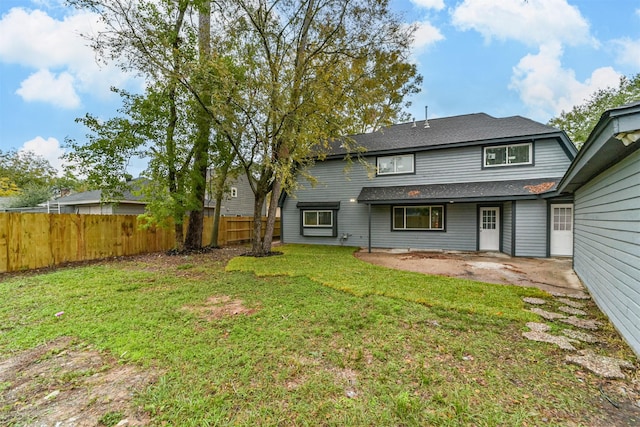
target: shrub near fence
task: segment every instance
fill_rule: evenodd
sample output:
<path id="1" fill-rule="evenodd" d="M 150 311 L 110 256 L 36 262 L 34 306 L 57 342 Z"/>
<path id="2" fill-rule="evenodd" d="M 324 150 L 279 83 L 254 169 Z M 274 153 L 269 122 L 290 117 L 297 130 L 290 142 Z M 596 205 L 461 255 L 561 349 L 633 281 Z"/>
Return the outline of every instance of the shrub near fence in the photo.
<path id="1" fill-rule="evenodd" d="M 116 256 L 123 256 L 154 252 L 165 251 L 175 247 L 175 235 L 173 227 L 140 229 L 140 220 L 134 215 L 93 215 L 26 213 L 0 213 L 0 273 L 49 267 L 71 262 L 92 260 Z M 242 217 L 221 217 L 218 245 L 234 244 L 250 241 L 252 237 L 252 218 Z M 209 245 L 213 221 L 213 217 L 205 217 L 203 244 Z M 274 237 L 279 235 L 279 221 L 277 221 Z"/>

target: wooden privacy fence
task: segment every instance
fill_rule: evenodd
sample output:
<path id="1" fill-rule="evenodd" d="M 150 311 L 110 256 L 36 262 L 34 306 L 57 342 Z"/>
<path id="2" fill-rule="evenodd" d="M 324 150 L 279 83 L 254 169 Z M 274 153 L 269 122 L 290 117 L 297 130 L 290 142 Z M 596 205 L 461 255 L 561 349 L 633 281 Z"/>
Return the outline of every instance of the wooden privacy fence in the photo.
<path id="1" fill-rule="evenodd" d="M 165 251 L 175 247 L 175 233 L 173 227 L 140 229 L 140 220 L 134 215 L 88 215 L 66 214 L 24 213 L 0 213 L 0 273 L 56 266 L 64 263 L 99 259 L 116 256 L 123 256 L 154 252 Z M 253 234 L 252 228 L 253 217 L 220 217 L 218 245 L 236 244 L 251 241 Z M 213 217 L 204 217 L 203 246 L 210 243 L 213 224 Z M 280 222 L 277 218 L 274 239 L 280 235 Z"/>

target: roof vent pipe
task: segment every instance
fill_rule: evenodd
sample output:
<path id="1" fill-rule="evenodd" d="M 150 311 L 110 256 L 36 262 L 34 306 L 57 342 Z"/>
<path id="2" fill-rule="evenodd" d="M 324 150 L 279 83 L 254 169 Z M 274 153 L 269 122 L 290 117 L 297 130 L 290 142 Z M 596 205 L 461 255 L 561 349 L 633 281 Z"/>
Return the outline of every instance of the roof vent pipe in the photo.
<path id="1" fill-rule="evenodd" d="M 424 127 L 425 129 L 430 127 L 428 120 L 428 106 L 425 106 L 425 120 Z"/>
<path id="2" fill-rule="evenodd" d="M 415 116 L 413 119 L 413 122 L 411 127 L 413 128 L 417 127 L 416 126 Z"/>

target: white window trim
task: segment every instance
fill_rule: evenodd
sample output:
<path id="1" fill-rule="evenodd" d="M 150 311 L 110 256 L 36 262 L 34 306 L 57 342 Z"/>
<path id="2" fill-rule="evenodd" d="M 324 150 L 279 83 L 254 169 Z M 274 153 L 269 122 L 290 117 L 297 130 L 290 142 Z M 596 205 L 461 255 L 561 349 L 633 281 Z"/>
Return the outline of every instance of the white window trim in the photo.
<path id="1" fill-rule="evenodd" d="M 231 187 L 230 190 L 230 194 L 232 198 L 237 198 L 238 196 L 238 191 L 237 187 Z"/>
<path id="2" fill-rule="evenodd" d="M 484 168 L 502 167 L 515 166 L 525 165 L 529 165 L 533 164 L 533 145 L 530 141 L 529 143 L 525 143 L 511 144 L 495 146 L 487 146 L 483 148 L 483 160 Z M 503 164 L 492 164 L 494 165 L 487 164 L 488 157 L 487 150 L 490 149 L 502 148 L 506 148 L 508 154 L 509 147 L 517 147 L 520 146 L 529 146 L 529 162 L 509 163 L 509 157 L 507 154 L 506 159 L 507 163 Z"/>
<path id="3" fill-rule="evenodd" d="M 401 155 L 396 155 L 377 157 L 376 162 L 376 167 L 377 175 L 391 175 L 406 174 L 410 174 L 414 173 L 415 169 L 415 158 L 414 154 L 399 154 Z M 396 170 L 389 172 L 380 172 L 380 161 L 386 159 L 392 159 L 397 157 L 411 157 L 411 170 L 407 171 L 401 171 L 399 172 Z M 395 168 L 395 161 L 394 163 L 394 170 Z"/>
<path id="4" fill-rule="evenodd" d="M 397 231 L 445 231 L 445 209 L 444 205 L 424 205 L 414 206 L 410 205 L 408 206 L 394 206 L 392 210 L 392 230 Z M 426 208 L 430 208 L 430 216 L 431 214 L 431 208 L 441 208 L 442 213 L 441 228 L 406 228 L 406 208 Z M 395 225 L 395 210 L 399 208 L 404 210 L 403 220 L 404 228 L 397 228 Z M 431 224 L 431 218 L 430 218 L 429 224 Z"/>
<path id="5" fill-rule="evenodd" d="M 303 227 L 310 228 L 332 228 L 333 226 L 333 211 L 331 210 L 304 210 L 303 213 Z M 316 212 L 316 223 L 318 223 L 319 215 L 321 213 L 329 213 L 330 215 L 331 220 L 329 225 L 321 224 L 323 225 L 317 224 L 307 224 L 306 221 L 306 213 Z"/>

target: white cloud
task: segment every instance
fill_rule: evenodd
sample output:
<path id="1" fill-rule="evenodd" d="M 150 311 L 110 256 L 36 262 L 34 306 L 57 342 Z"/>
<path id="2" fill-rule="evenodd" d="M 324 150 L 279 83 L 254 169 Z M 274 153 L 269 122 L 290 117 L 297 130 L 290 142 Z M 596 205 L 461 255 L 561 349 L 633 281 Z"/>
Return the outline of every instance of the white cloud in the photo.
<path id="1" fill-rule="evenodd" d="M 633 40 L 629 38 L 623 38 L 613 41 L 617 51 L 617 62 L 624 65 L 628 65 L 640 71 L 640 39 Z"/>
<path id="2" fill-rule="evenodd" d="M 80 99 L 74 88 L 74 77 L 65 71 L 58 76 L 56 76 L 47 70 L 39 70 L 22 82 L 20 88 L 15 92 L 19 95 L 26 101 L 37 101 L 50 103 L 59 107 L 71 109 L 80 106 Z"/>
<path id="3" fill-rule="evenodd" d="M 414 50 L 421 50 L 434 44 L 439 41 L 444 40 L 444 37 L 441 32 L 428 21 L 424 21 L 413 23 L 416 25 L 417 29 L 414 35 L 414 42 L 413 44 Z"/>
<path id="4" fill-rule="evenodd" d="M 558 43 L 542 45 L 538 54 L 530 54 L 521 59 L 517 66 L 513 70 L 513 74 L 509 88 L 518 92 L 522 101 L 530 108 L 530 113 L 535 119 L 546 121 L 552 117 L 569 110 L 576 105 L 582 104 L 596 90 L 618 85 L 621 75 L 610 67 L 604 67 L 594 70 L 590 77 L 581 82 L 577 79 L 574 70 L 563 68 L 561 61 L 563 50 Z"/>
<path id="5" fill-rule="evenodd" d="M 0 61 L 16 64 L 39 71 L 36 75 L 46 70 L 59 72 L 57 91 L 61 82 L 68 82 L 67 75 L 72 76 L 71 83 L 76 94 L 89 94 L 104 97 L 111 96 L 110 86 L 123 86 L 131 77 L 125 74 L 115 66 L 101 67 L 97 64 L 95 54 L 81 34 L 94 34 L 103 27 L 96 14 L 83 11 L 70 13 L 61 20 L 54 19 L 42 10 L 27 10 L 20 8 L 13 8 L 0 19 Z M 54 94 L 43 94 L 40 99 L 55 100 Z M 28 82 L 23 82 L 24 87 Z"/>
<path id="6" fill-rule="evenodd" d="M 445 5 L 444 4 L 444 0 L 411 0 L 411 2 L 417 6 L 424 8 L 438 10 L 438 11 L 443 9 Z"/>
<path id="7" fill-rule="evenodd" d="M 566 0 L 465 0 L 453 10 L 452 20 L 454 25 L 461 30 L 474 30 L 480 33 L 487 42 L 494 39 L 503 40 L 515 40 L 530 46 L 539 46 L 546 43 L 555 42 L 572 45 L 589 43 L 598 44 L 590 35 L 589 23 L 581 14 L 577 7 L 568 4 Z"/>
<path id="8" fill-rule="evenodd" d="M 45 139 L 39 136 L 32 140 L 25 142 L 18 152 L 24 152 L 29 151 L 44 158 L 58 171 L 59 175 L 62 175 L 64 161 L 61 160 L 61 156 L 66 152 L 60 145 L 58 140 L 54 138 Z"/>

